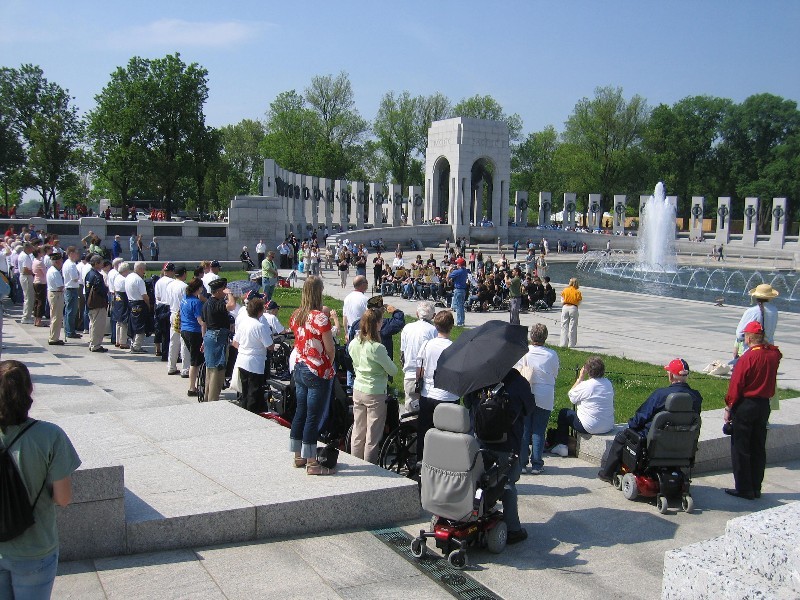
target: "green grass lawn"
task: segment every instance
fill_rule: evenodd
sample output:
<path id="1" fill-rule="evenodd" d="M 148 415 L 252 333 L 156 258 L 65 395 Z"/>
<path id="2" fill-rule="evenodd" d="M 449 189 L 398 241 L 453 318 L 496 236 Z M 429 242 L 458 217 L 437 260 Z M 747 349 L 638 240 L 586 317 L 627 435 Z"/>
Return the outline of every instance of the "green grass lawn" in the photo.
<path id="1" fill-rule="evenodd" d="M 667 385 L 668 381 L 663 367 L 629 359 L 601 354 L 606 366 L 606 375 L 613 384 L 615 392 L 615 422 L 626 422 L 654 389 Z M 556 383 L 556 401 L 551 420 L 555 420 L 559 409 L 571 406 L 566 394 L 577 377 L 577 371 L 593 353 L 551 346 L 559 355 L 561 367 Z M 703 410 L 723 408 L 729 380 L 694 372 L 689 379 L 690 385 L 701 393 L 704 399 Z M 292 312 L 300 305 L 301 287 L 291 288 L 277 288 L 273 298 L 282 306 L 278 317 L 283 324 L 287 325 Z M 780 400 L 800 396 L 800 392 L 788 389 L 779 389 L 776 395 Z M 395 362 L 401 367 L 400 356 L 400 334 L 393 337 Z M 325 304 L 341 313 L 343 301 L 326 296 Z M 246 273 L 241 271 L 222 273 L 232 281 L 246 278 Z M 394 386 L 399 397 L 404 395 L 396 377 Z M 451 339 L 456 339 L 463 329 L 455 327 Z M 416 316 L 406 314 L 407 323 L 413 321 Z"/>

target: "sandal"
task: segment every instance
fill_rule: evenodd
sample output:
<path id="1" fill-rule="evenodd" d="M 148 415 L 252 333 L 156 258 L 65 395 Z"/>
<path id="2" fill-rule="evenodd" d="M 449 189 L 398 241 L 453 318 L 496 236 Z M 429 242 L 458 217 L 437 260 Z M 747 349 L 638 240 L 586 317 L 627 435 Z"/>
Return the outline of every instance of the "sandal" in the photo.
<path id="1" fill-rule="evenodd" d="M 317 462 L 307 463 L 306 470 L 307 475 L 331 475 L 336 473 L 335 469 L 331 469 L 323 466 Z"/>
<path id="2" fill-rule="evenodd" d="M 305 467 L 307 463 L 307 459 L 295 456 L 294 459 L 294 467 L 296 468 L 300 468 Z"/>

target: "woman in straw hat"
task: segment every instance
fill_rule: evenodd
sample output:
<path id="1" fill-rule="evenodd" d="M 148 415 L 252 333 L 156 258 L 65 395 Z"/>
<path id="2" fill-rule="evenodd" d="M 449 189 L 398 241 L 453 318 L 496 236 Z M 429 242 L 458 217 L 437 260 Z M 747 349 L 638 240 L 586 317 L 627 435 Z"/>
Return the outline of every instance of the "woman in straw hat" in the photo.
<path id="1" fill-rule="evenodd" d="M 753 321 L 760 323 L 764 329 L 765 341 L 770 344 L 774 344 L 774 336 L 778 319 L 778 310 L 770 301 L 778 296 L 779 292 L 769 284 L 762 283 L 748 293 L 757 303 L 745 311 L 737 327 L 736 336 L 736 342 L 734 350 L 734 361 L 747 349 L 744 340 L 744 329 L 747 324 Z"/>

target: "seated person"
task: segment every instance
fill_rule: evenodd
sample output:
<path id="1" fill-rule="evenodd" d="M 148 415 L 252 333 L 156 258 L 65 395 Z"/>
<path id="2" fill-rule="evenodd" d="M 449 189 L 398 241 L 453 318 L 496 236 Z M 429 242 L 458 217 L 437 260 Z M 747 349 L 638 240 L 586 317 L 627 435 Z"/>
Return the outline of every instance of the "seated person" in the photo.
<path id="1" fill-rule="evenodd" d="M 671 393 L 686 393 L 693 397 L 692 407 L 695 412 L 699 413 L 701 409 L 702 397 L 700 393 L 689 386 L 687 382 L 689 371 L 688 363 L 680 358 L 676 358 L 664 367 L 668 377 L 669 385 L 655 390 L 639 408 L 628 423 L 628 429 L 637 432 L 641 438 L 646 437 L 654 417 L 665 409 L 666 399 Z M 614 441 L 603 458 L 598 476 L 602 481 L 611 482 L 613 477 L 619 470 L 622 459 L 622 453 L 629 439 L 624 430 L 615 436 Z"/>
<path id="2" fill-rule="evenodd" d="M 544 285 L 543 283 L 544 291 L 544 300 L 548 307 L 551 309 L 556 300 L 556 294 L 554 289 L 550 283 L 550 277 L 547 276 L 543 277 Z"/>
<path id="3" fill-rule="evenodd" d="M 569 427 L 580 433 L 589 434 L 605 434 L 614 428 L 614 391 L 611 382 L 604 377 L 605 371 L 604 363 L 600 357 L 593 356 L 588 358 L 568 394 L 570 400 L 575 406 L 575 410 L 564 408 L 559 412 L 556 431 L 553 439 L 554 445 L 549 452 L 565 458 L 568 454 Z"/>
<path id="4" fill-rule="evenodd" d="M 535 400 L 528 382 L 516 369 L 511 369 L 503 379 L 504 388 L 508 395 L 508 410 L 511 416 L 509 430 L 505 442 L 497 443 L 488 443 L 479 439 L 481 448 L 492 452 L 496 455 L 498 464 L 507 463 L 512 453 L 518 453 L 522 442 L 524 415 L 531 414 L 536 410 Z M 525 540 L 528 536 L 527 531 L 521 527 L 518 511 L 518 494 L 515 484 L 519 479 L 521 472 L 520 460 L 514 460 L 511 468 L 508 472 L 508 482 L 501 499 L 503 506 L 503 519 L 507 526 L 507 544 L 514 544 Z"/>

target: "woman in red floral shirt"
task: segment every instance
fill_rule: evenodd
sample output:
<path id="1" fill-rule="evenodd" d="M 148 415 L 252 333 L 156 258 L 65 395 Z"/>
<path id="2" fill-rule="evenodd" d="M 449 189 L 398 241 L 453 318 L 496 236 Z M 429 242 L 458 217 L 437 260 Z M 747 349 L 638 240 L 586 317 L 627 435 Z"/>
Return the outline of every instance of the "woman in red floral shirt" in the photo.
<path id="1" fill-rule="evenodd" d="M 294 333 L 298 361 L 293 372 L 296 391 L 297 408 L 290 429 L 290 450 L 294 452 L 294 466 L 305 467 L 309 475 L 327 475 L 335 472 L 320 465 L 316 459 L 316 454 L 319 423 L 330 393 L 330 381 L 334 376 L 333 358 L 336 352 L 329 319 L 322 311 L 323 280 L 319 277 L 309 276 L 304 283 L 300 306 L 292 315 L 289 326 Z"/>

